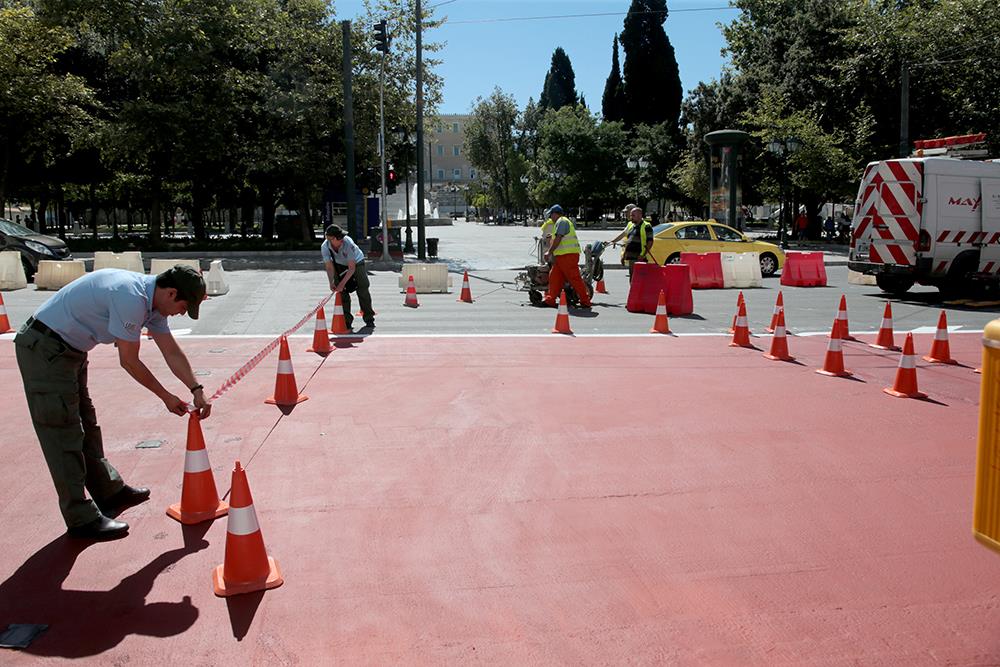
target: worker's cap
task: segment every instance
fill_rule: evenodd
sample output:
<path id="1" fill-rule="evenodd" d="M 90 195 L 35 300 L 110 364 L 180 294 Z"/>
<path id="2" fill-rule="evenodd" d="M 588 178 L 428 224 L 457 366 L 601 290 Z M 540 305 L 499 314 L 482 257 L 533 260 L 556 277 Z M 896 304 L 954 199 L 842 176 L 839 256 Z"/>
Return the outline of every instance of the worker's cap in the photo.
<path id="1" fill-rule="evenodd" d="M 561 206 L 557 204 L 554 204 L 546 210 L 545 215 L 546 217 L 550 217 L 554 213 L 558 213 L 562 214 L 563 210 Z"/>
<path id="2" fill-rule="evenodd" d="M 624 209 L 623 208 L 622 213 L 626 215 L 630 213 L 632 209 L 637 208 L 638 207 L 634 204 L 631 203 L 626 205 Z"/>
<path id="3" fill-rule="evenodd" d="M 168 288 L 173 288 L 177 290 L 176 300 L 182 300 L 187 302 L 187 315 L 192 319 L 198 320 L 199 314 L 199 306 L 206 296 L 206 284 L 200 272 L 189 265 L 179 264 L 159 274 L 156 281 L 157 287 Z"/>

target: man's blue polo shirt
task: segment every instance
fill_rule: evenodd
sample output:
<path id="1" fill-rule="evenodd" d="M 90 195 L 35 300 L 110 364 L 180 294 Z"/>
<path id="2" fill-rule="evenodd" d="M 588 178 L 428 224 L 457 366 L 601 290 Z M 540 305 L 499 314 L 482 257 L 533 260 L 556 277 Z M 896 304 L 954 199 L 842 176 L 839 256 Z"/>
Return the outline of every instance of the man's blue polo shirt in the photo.
<path id="1" fill-rule="evenodd" d="M 99 344 L 109 344 L 118 339 L 139 342 L 143 327 L 154 333 L 169 333 L 167 319 L 152 308 L 156 277 L 118 269 L 104 269 L 87 274 L 63 287 L 37 310 L 34 317 L 54 331 L 69 345 L 81 351 L 89 351 Z"/>
<path id="2" fill-rule="evenodd" d="M 321 254 L 325 262 L 329 261 L 344 267 L 348 266 L 349 261 L 353 260 L 357 265 L 365 260 L 364 253 L 350 237 L 345 235 L 342 240 L 341 248 L 335 250 L 327 238 L 321 246 Z"/>

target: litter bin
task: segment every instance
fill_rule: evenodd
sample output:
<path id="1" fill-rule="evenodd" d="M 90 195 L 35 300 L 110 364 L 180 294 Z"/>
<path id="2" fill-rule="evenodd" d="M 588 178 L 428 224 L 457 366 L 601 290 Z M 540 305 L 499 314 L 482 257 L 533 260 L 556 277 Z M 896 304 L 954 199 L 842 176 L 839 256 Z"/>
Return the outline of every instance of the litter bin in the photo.
<path id="1" fill-rule="evenodd" d="M 429 257 L 437 258 L 438 254 L 438 243 L 439 239 L 437 238 L 428 237 L 426 240 L 427 246 L 427 252 Z"/>

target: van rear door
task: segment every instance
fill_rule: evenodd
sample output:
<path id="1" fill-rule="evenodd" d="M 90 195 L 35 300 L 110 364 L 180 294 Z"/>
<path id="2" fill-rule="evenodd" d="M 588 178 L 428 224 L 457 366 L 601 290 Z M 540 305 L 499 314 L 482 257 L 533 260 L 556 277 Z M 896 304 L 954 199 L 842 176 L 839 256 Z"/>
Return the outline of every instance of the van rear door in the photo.
<path id="1" fill-rule="evenodd" d="M 1000 178 L 984 178 L 981 183 L 982 204 L 982 240 L 979 271 L 995 275 L 1000 274 Z"/>
<path id="2" fill-rule="evenodd" d="M 922 163 L 912 160 L 890 160 L 869 165 L 859 191 L 861 205 L 856 214 L 852 243 L 854 247 L 853 253 L 861 262 L 865 253 L 871 263 L 914 267 L 916 263 L 916 244 L 919 238 L 920 218 L 922 211 Z"/>

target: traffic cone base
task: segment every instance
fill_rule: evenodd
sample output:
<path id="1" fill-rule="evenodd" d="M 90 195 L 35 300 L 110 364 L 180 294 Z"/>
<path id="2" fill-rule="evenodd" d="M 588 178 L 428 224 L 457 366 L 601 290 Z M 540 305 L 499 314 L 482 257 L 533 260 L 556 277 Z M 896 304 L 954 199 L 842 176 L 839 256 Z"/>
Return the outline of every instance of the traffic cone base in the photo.
<path id="1" fill-rule="evenodd" d="M 345 334 L 350 333 L 346 323 L 341 293 L 335 293 L 333 314 L 330 331 L 333 334 Z"/>
<path id="2" fill-rule="evenodd" d="M 264 590 L 276 588 L 283 584 L 283 577 L 278 563 L 273 557 L 267 556 L 269 571 L 266 580 L 240 584 L 226 582 L 224 576 L 224 565 L 218 565 L 213 571 L 213 587 L 216 596 L 225 597 Z"/>
<path id="3" fill-rule="evenodd" d="M 877 336 L 876 342 L 869 345 L 873 348 L 892 351 L 898 351 L 902 348 L 894 344 L 894 337 L 891 304 L 887 302 L 885 308 L 883 318 Z"/>
<path id="4" fill-rule="evenodd" d="M 852 372 L 846 370 L 836 371 L 830 371 L 823 369 L 818 369 L 814 372 L 824 375 L 834 377 L 849 377 L 854 376 Z"/>
<path id="5" fill-rule="evenodd" d="M 229 505 L 220 499 L 218 493 L 200 425 L 200 419 L 197 412 L 192 412 L 189 417 L 181 501 L 171 505 L 166 510 L 166 515 L 186 525 L 191 525 L 214 519 L 227 514 Z"/>
<path id="6" fill-rule="evenodd" d="M 185 525 L 192 525 L 218 518 L 227 514 L 229 507 L 228 503 L 220 500 L 216 509 L 197 512 L 187 512 L 182 510 L 181 503 L 171 504 L 166 511 L 167 515 Z"/>
<path id="7" fill-rule="evenodd" d="M 264 400 L 265 404 L 274 405 L 296 405 L 309 399 L 308 395 L 300 394 L 293 400 L 283 400 L 279 402 L 274 395 Z"/>
<path id="8" fill-rule="evenodd" d="M 933 357 L 929 355 L 926 355 L 921 358 L 928 362 L 932 363 L 952 365 L 957 365 L 958 361 L 952 358 L 944 359 L 938 359 Z"/>
<path id="9" fill-rule="evenodd" d="M 834 377 L 849 377 L 853 375 L 850 371 L 845 370 L 844 365 L 842 346 L 842 329 L 839 317 L 834 320 L 824 361 L 824 365 L 822 369 L 817 369 L 815 372 L 819 374 Z"/>
<path id="10" fill-rule="evenodd" d="M 286 337 L 282 336 L 280 340 L 280 344 L 278 364 L 274 395 L 264 400 L 266 404 L 282 406 L 292 406 L 305 401 L 308 397 L 298 392 L 293 370 L 291 358 Z"/>
<path id="11" fill-rule="evenodd" d="M 891 387 L 886 387 L 882 390 L 888 394 L 896 397 L 909 398 L 926 398 L 928 394 L 918 391 L 908 392 L 900 392 Z"/>

